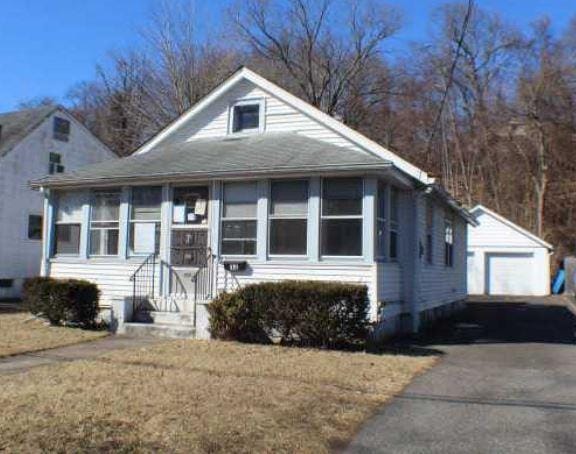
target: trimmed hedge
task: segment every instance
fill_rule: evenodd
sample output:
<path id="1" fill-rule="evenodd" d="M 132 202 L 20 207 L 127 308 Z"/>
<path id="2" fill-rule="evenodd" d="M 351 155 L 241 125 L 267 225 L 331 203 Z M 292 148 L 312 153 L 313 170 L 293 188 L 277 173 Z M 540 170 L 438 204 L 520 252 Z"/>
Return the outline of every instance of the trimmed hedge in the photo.
<path id="1" fill-rule="evenodd" d="M 213 337 L 223 339 L 257 343 L 271 343 L 273 338 L 280 338 L 281 343 L 305 346 L 337 348 L 365 342 L 368 329 L 368 298 L 366 286 L 349 284 L 315 281 L 281 281 L 283 282 L 253 284 L 242 288 L 233 293 L 224 293 L 209 304 L 208 309 L 210 317 L 210 331 Z"/>
<path id="2" fill-rule="evenodd" d="M 46 318 L 52 325 L 71 324 L 87 327 L 94 327 L 99 310 L 99 303 L 100 291 L 96 285 L 87 281 L 74 279 L 62 280 L 44 277 L 25 279 L 23 287 L 23 302 L 26 308 L 33 314 Z"/>

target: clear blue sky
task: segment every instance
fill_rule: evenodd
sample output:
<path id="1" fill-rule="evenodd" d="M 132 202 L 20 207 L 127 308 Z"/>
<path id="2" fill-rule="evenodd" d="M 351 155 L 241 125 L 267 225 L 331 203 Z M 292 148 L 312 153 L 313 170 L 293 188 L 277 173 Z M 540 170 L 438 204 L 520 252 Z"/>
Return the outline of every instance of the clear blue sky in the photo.
<path id="1" fill-rule="evenodd" d="M 105 62 L 108 52 L 142 44 L 139 32 L 146 24 L 152 8 L 162 0 L 2 0 L 0 14 L 0 112 L 12 109 L 21 101 L 48 95 L 65 103 L 65 95 L 75 83 L 94 78 L 96 64 Z M 572 16 L 576 15 L 576 0 L 477 0 L 478 6 L 500 12 L 505 19 L 521 28 L 525 28 L 535 19 L 545 14 L 549 15 L 557 29 L 564 28 Z M 394 52 L 400 52 L 408 42 L 425 39 L 430 11 L 444 2 L 440 0 L 392 0 L 387 2 L 399 6 L 404 12 L 405 26 L 393 41 Z M 196 0 L 197 8 L 212 21 L 218 21 L 219 16 L 232 0 Z"/>

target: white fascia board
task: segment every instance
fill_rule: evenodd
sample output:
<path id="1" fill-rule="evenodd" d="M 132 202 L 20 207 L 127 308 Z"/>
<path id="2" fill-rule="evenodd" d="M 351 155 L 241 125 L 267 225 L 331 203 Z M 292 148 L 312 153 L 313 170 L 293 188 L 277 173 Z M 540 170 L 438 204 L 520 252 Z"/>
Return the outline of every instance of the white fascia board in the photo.
<path id="1" fill-rule="evenodd" d="M 539 237 L 535 235 L 518 225 L 514 223 L 508 219 L 484 206 L 479 204 L 470 210 L 471 213 L 475 215 L 478 211 L 482 211 L 495 219 L 520 233 L 533 241 L 546 248 L 552 251 L 554 247 Z"/>
<path id="2" fill-rule="evenodd" d="M 427 184 L 431 182 L 426 172 L 411 164 L 385 148 L 313 106 L 297 97 L 245 67 L 239 70 L 180 117 L 139 149 L 133 154 L 141 154 L 147 152 L 159 142 L 181 126 L 241 80 L 247 80 L 263 90 L 278 98 L 332 130 L 372 154 L 390 161 L 399 169 L 422 183 Z"/>

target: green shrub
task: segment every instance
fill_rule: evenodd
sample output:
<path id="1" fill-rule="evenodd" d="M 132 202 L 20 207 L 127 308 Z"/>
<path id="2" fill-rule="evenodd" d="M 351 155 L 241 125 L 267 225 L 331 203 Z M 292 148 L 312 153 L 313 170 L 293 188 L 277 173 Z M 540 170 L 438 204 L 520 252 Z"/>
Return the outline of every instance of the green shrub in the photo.
<path id="1" fill-rule="evenodd" d="M 73 279 L 63 280 L 41 277 L 26 279 L 23 288 L 23 302 L 26 308 L 33 314 L 46 318 L 51 324 L 56 325 L 64 323 L 78 325 L 85 327 L 93 327 L 99 310 L 99 300 L 100 292 L 96 285 L 87 281 Z"/>
<path id="2" fill-rule="evenodd" d="M 233 293 L 224 293 L 214 300 L 208 307 L 210 318 L 210 330 L 213 337 L 223 339 L 262 343 L 271 341 L 272 337 L 278 337 L 281 343 L 308 346 L 336 348 L 364 342 L 368 328 L 368 299 L 366 286 L 360 285 L 312 281 L 282 281 L 284 282 L 252 284 L 244 287 Z"/>

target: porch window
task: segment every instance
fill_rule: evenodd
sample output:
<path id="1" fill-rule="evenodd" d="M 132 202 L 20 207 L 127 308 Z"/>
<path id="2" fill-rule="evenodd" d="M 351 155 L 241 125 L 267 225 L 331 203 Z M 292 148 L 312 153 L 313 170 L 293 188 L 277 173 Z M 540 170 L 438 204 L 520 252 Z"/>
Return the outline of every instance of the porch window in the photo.
<path id="1" fill-rule="evenodd" d="M 449 267 L 453 267 L 454 263 L 454 241 L 453 220 L 451 216 L 447 214 L 445 218 L 445 255 L 445 266 Z"/>
<path id="2" fill-rule="evenodd" d="M 390 193 L 390 214 L 389 237 L 389 258 L 392 260 L 398 260 L 399 236 L 399 192 L 397 188 L 391 186 Z"/>
<path id="3" fill-rule="evenodd" d="M 387 197 L 386 184 L 380 181 L 378 183 L 378 189 L 377 198 L 378 196 L 376 221 L 377 235 L 377 257 L 382 259 L 386 257 L 386 240 L 385 236 L 386 232 L 386 207 L 387 203 L 386 198 Z"/>
<path id="4" fill-rule="evenodd" d="M 321 252 L 323 256 L 362 256 L 362 212 L 363 182 L 361 178 L 331 178 L 323 180 L 322 195 L 321 226 Z"/>
<path id="5" fill-rule="evenodd" d="M 55 233 L 54 237 L 55 239 L 53 253 L 56 255 L 79 255 L 81 225 L 82 221 L 82 212 L 84 203 L 86 199 L 85 193 L 76 191 L 77 192 L 63 192 L 58 194 L 56 214 Z"/>
<path id="6" fill-rule="evenodd" d="M 248 183 L 228 183 L 224 185 L 224 194 L 222 218 L 222 239 L 221 246 L 223 255 L 256 255 L 257 233 L 257 205 L 258 195 L 256 182 L 250 182 Z"/>
<path id="7" fill-rule="evenodd" d="M 118 255 L 119 223 L 120 191 L 116 190 L 103 190 L 101 191 L 94 191 L 92 199 L 90 231 L 90 254 L 96 256 L 111 256 Z"/>
<path id="8" fill-rule="evenodd" d="M 428 199 L 426 209 L 426 262 L 429 264 L 433 264 L 433 247 L 434 243 L 433 239 L 434 219 L 434 202 L 430 199 Z"/>
<path id="9" fill-rule="evenodd" d="M 130 221 L 130 253 L 133 255 L 142 255 L 146 254 L 159 253 L 161 212 L 162 192 L 162 187 L 134 187 L 132 191 Z"/>
<path id="10" fill-rule="evenodd" d="M 308 203 L 308 182 L 304 180 L 293 180 L 291 181 L 275 181 L 271 183 L 270 212 L 270 223 L 269 228 L 270 234 L 270 255 L 307 255 L 307 225 Z"/>

